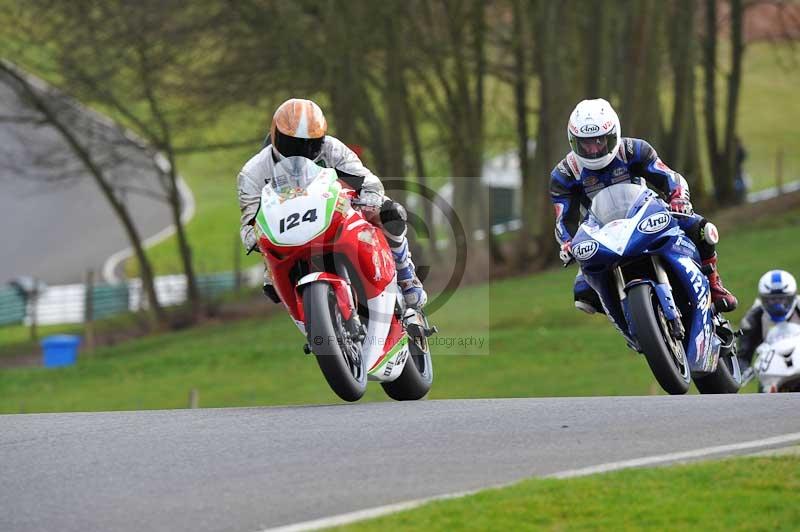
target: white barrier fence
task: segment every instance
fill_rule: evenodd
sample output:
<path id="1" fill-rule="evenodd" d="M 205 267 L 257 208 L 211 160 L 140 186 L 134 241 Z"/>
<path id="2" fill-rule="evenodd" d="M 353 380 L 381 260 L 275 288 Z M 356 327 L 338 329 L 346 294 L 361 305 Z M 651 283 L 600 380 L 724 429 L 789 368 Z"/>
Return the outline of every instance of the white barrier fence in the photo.
<path id="1" fill-rule="evenodd" d="M 36 300 L 29 303 L 21 322 L 27 325 L 32 323 L 34 314 L 38 325 L 74 324 L 84 322 L 86 315 L 87 289 L 84 283 L 48 287 Z M 95 319 L 126 312 L 142 310 L 146 303 L 143 293 L 141 280 L 137 278 L 114 285 L 101 284 L 93 286 L 91 295 L 92 299 L 93 313 Z M 155 280 L 156 293 L 161 306 L 173 306 L 183 304 L 187 299 L 187 285 L 185 276 L 181 275 L 158 276 Z M 235 274 L 231 272 L 197 276 L 198 289 L 204 297 L 213 297 L 221 293 L 233 290 L 237 286 Z M 259 266 L 241 272 L 239 282 L 242 287 L 260 286 L 262 279 L 263 267 Z"/>

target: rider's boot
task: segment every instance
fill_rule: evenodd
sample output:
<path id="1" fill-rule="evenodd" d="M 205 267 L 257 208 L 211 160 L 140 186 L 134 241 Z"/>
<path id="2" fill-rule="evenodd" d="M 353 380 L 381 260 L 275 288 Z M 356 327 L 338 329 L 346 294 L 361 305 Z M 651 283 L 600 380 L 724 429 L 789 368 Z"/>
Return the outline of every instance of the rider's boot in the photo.
<path id="1" fill-rule="evenodd" d="M 404 233 L 401 237 L 396 237 L 390 234 L 386 234 L 389 243 L 391 248 L 396 267 L 397 275 L 397 282 L 402 292 L 406 306 L 415 309 L 421 309 L 427 301 L 427 295 L 422 284 L 416 275 L 415 268 L 408 246 L 408 241 Z"/>
<path id="2" fill-rule="evenodd" d="M 598 313 L 603 314 L 604 312 L 599 296 L 585 280 L 584 275 L 580 271 L 576 277 L 574 287 L 574 304 L 576 308 L 588 314 L 593 314 Z"/>
<path id="3" fill-rule="evenodd" d="M 735 310 L 738 304 L 737 298 L 723 286 L 717 267 L 717 256 L 716 253 L 709 258 L 702 261 L 703 270 L 707 275 L 710 287 L 712 301 L 715 307 L 718 312 L 729 312 Z"/>

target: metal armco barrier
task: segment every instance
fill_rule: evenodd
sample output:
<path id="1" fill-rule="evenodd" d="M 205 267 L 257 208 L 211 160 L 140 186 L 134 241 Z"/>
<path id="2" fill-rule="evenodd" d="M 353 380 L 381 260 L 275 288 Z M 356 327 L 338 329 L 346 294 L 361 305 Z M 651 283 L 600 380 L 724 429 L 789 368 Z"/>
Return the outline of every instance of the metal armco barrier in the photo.
<path id="1" fill-rule="evenodd" d="M 0 288 L 0 325 L 17 324 L 22 322 L 26 315 L 26 306 L 22 298 L 17 291 L 11 288 Z"/>

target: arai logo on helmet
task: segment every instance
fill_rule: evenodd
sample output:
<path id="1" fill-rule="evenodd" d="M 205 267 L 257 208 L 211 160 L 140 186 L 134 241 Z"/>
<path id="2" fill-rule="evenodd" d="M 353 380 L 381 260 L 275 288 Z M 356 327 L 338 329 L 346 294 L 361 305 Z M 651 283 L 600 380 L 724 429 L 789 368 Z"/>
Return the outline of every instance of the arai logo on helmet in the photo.
<path id="1" fill-rule="evenodd" d="M 599 243 L 594 240 L 587 240 L 577 244 L 573 248 L 573 253 L 576 258 L 581 261 L 585 261 L 594 256 L 597 251 L 599 247 Z"/>
<path id="2" fill-rule="evenodd" d="M 648 234 L 654 234 L 660 232 L 670 224 L 671 220 L 670 214 L 666 212 L 660 212 L 649 216 L 640 222 L 637 227 L 640 232 Z"/>
<path id="3" fill-rule="evenodd" d="M 585 124 L 579 129 L 580 133 L 585 134 L 594 134 L 600 131 L 600 127 L 594 124 Z"/>

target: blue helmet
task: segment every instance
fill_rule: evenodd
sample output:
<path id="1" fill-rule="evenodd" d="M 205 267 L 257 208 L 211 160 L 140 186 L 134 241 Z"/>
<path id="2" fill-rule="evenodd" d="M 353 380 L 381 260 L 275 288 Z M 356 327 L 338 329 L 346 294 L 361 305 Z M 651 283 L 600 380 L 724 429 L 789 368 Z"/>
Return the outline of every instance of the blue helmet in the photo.
<path id="1" fill-rule="evenodd" d="M 774 322 L 782 322 L 788 320 L 791 316 L 795 309 L 797 301 L 797 286 L 795 278 L 787 272 L 782 270 L 773 270 L 764 274 L 759 281 L 758 285 L 759 293 L 759 297 L 764 308 Z"/>

